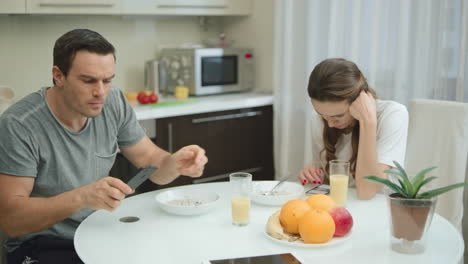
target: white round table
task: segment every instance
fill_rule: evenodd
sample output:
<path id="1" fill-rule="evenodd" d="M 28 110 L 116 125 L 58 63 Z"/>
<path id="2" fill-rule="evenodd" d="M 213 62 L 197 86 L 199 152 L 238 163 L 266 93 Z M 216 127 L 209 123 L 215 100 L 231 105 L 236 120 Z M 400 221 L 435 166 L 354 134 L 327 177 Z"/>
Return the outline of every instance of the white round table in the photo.
<path id="1" fill-rule="evenodd" d="M 253 256 L 290 252 L 296 255 L 306 263 L 369 263 L 408 264 L 427 263 L 441 264 L 458 263 L 464 252 L 464 243 L 460 234 L 449 222 L 439 215 L 434 216 L 429 232 L 428 247 L 423 254 L 411 255 L 401 254 L 390 249 L 390 231 L 388 206 L 384 195 L 379 195 L 368 201 L 357 200 L 354 189 L 350 190 L 347 208 L 352 214 L 354 221 L 351 237 L 345 242 L 334 246 L 327 246 L 316 248 L 302 248 L 284 245 L 269 239 L 265 233 L 265 225 L 269 216 L 280 208 L 252 204 L 250 225 L 243 227 L 232 226 L 231 221 L 228 181 L 184 186 L 178 188 L 200 189 L 218 192 L 221 196 L 221 201 L 218 207 L 206 214 L 197 216 L 179 216 L 169 214 L 159 208 L 155 201 L 156 194 L 167 189 L 134 196 L 124 200 L 120 207 L 112 212 L 98 210 L 83 221 L 76 231 L 74 242 L 77 253 L 86 264 L 114 263 L 137 264 L 141 263 L 188 264 L 200 264 L 205 260 Z M 123 223 L 118 219 L 128 216 L 139 217 L 139 221 L 131 223 Z"/>

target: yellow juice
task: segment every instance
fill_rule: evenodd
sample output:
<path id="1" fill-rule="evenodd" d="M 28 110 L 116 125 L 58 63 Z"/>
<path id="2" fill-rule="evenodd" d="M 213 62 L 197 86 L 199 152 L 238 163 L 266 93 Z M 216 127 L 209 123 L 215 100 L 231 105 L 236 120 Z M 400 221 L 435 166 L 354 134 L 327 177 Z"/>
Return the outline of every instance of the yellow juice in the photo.
<path id="1" fill-rule="evenodd" d="M 330 175 L 330 197 L 336 202 L 338 206 L 343 206 L 346 204 L 347 198 L 348 182 L 349 176 L 341 174 L 333 174 L 335 175 Z"/>
<path id="2" fill-rule="evenodd" d="M 232 214 L 232 218 L 233 224 L 238 225 L 245 225 L 249 223 L 250 213 L 250 200 L 248 197 L 236 196 L 232 198 L 231 202 Z"/>

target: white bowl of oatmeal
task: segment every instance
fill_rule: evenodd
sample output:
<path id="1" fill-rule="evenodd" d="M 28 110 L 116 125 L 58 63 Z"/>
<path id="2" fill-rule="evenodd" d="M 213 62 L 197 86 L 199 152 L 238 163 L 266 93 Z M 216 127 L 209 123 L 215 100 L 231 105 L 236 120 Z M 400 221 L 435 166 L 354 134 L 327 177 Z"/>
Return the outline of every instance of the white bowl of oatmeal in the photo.
<path id="1" fill-rule="evenodd" d="M 271 206 L 281 206 L 288 201 L 294 199 L 299 199 L 305 197 L 304 188 L 302 185 L 297 182 L 293 182 L 287 181 L 278 186 L 271 194 L 271 190 L 279 181 L 257 181 L 253 183 L 253 189 L 251 197 L 252 201 L 258 204 L 266 205 Z"/>
<path id="2" fill-rule="evenodd" d="M 155 199 L 158 205 L 165 211 L 172 214 L 179 215 L 197 215 L 206 213 L 210 211 L 216 207 L 220 200 L 220 195 L 214 192 L 210 192 L 195 190 L 187 190 L 183 189 L 181 190 L 170 190 L 164 191 L 156 195 Z"/>

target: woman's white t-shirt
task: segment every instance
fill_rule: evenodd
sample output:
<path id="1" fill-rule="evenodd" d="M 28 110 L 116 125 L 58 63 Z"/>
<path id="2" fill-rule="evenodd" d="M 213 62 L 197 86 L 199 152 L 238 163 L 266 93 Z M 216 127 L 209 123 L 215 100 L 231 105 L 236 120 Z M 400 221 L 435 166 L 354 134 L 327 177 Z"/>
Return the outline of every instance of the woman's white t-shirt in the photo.
<path id="1" fill-rule="evenodd" d="M 399 103 L 392 101 L 380 100 L 376 100 L 377 122 L 377 159 L 379 163 L 394 167 L 393 160 L 403 165 L 405 157 L 407 139 L 408 125 L 408 112 L 405 106 Z M 322 135 L 324 125 L 322 119 L 318 114 L 314 112 L 312 124 L 312 159 L 315 164 L 323 164 L 324 167 L 326 161 L 324 153 L 320 154 L 324 147 Z M 336 158 L 342 160 L 350 160 L 352 153 L 351 138 L 352 140 L 352 133 L 347 134 L 343 134 L 338 140 L 336 147 Z M 354 181 L 350 176 L 350 181 L 349 185 L 354 186 Z"/>

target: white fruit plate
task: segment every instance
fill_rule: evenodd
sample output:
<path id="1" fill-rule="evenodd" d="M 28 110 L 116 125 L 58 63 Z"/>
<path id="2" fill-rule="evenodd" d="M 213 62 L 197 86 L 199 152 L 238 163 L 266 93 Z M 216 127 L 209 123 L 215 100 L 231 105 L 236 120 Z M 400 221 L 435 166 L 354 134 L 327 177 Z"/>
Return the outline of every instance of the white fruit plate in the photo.
<path id="1" fill-rule="evenodd" d="M 349 240 L 351 236 L 352 231 L 351 231 L 346 235 L 342 237 L 333 237 L 330 241 L 326 243 L 316 244 L 309 244 L 305 243 L 301 240 L 298 240 L 290 242 L 286 240 L 282 240 L 275 238 L 271 236 L 265 231 L 264 230 L 264 234 L 271 240 L 284 245 L 296 247 L 311 248 L 318 248 L 335 246 L 343 243 Z"/>

